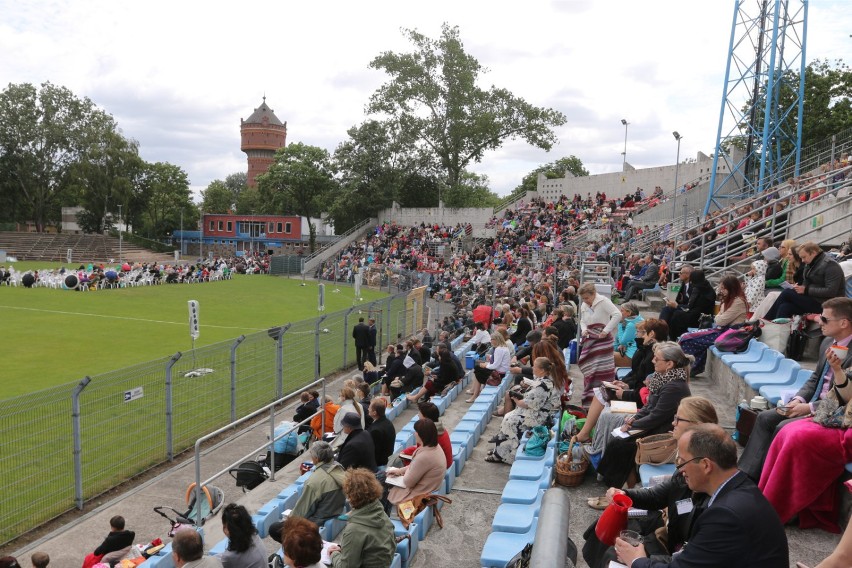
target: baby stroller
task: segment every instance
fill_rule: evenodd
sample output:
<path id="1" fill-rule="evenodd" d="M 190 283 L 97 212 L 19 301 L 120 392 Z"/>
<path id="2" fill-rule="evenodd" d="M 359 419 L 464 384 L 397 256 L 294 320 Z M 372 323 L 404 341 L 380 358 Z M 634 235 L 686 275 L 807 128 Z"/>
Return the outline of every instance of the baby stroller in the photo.
<path id="1" fill-rule="evenodd" d="M 224 494 L 222 490 L 214 486 L 201 486 L 201 504 L 196 503 L 196 483 L 192 482 L 186 492 L 185 499 L 187 503 L 187 509 L 183 514 L 169 506 L 163 506 L 153 507 L 154 511 L 165 518 L 172 524 L 168 536 L 173 537 L 177 530 L 185 526 L 194 528 L 203 526 L 205 522 L 215 516 L 224 505 Z M 164 509 L 174 513 L 174 520 Z"/>

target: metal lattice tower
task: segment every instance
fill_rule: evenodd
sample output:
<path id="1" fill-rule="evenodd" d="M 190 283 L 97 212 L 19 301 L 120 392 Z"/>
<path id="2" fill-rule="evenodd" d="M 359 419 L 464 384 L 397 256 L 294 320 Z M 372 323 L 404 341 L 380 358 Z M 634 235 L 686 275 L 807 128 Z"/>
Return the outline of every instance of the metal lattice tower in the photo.
<path id="1" fill-rule="evenodd" d="M 726 200 L 756 194 L 779 183 L 785 176 L 799 176 L 801 131 L 805 78 L 805 53 L 807 26 L 808 0 L 735 0 L 734 15 L 711 178 L 711 188 L 704 211 L 704 216 L 713 208 L 723 208 Z"/>

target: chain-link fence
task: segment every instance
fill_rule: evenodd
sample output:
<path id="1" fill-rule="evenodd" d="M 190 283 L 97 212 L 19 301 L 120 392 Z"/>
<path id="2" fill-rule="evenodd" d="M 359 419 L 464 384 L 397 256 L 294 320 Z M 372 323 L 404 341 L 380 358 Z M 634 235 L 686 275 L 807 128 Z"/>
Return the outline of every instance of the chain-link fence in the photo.
<path id="1" fill-rule="evenodd" d="M 292 323 L 173 356 L 106 373 L 31 394 L 0 401 L 0 436 L 4 440 L 0 463 L 0 545 L 75 507 L 82 509 L 86 501 L 190 448 L 198 438 L 326 375 L 355 364 L 355 350 L 351 332 L 359 317 L 376 319 L 378 352 L 388 343 L 414 334 L 426 324 L 425 289 L 421 288 L 316 318 Z"/>

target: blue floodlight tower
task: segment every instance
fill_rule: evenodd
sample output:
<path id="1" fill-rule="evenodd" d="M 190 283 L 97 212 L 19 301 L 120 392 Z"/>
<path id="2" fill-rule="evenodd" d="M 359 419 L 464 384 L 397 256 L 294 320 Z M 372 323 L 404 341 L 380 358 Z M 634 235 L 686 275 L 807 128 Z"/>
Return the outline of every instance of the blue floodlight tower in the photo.
<path id="1" fill-rule="evenodd" d="M 712 207 L 721 208 L 725 206 L 724 200 L 740 198 L 756 194 L 774 186 L 787 177 L 799 175 L 802 119 L 806 65 L 805 58 L 808 0 L 735 0 L 734 15 L 709 193 L 703 214 L 707 215 Z"/>

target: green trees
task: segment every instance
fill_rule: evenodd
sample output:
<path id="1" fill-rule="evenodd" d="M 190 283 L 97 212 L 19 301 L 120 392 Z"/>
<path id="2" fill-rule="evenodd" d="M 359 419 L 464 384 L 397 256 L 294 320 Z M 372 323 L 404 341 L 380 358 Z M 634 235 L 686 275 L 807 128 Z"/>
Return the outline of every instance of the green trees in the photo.
<path id="1" fill-rule="evenodd" d="M 310 222 L 310 218 L 319 216 L 326 206 L 331 192 L 335 186 L 328 152 L 321 148 L 300 143 L 293 143 L 276 151 L 275 160 L 266 173 L 258 176 L 258 190 L 262 205 L 262 213 L 273 214 L 295 214 L 307 218 L 310 234 L 310 249 L 314 251 L 316 232 L 316 227 Z"/>
<path id="2" fill-rule="evenodd" d="M 581 160 L 575 156 L 572 155 L 537 167 L 524 177 L 519 185 L 513 190 L 512 195 L 520 195 L 528 191 L 536 191 L 538 175 L 543 174 L 549 179 L 563 178 L 569 173 L 576 177 L 588 176 L 589 172 L 585 169 Z"/>
<path id="3" fill-rule="evenodd" d="M 368 120 L 348 131 L 349 139 L 340 145 L 333 156 L 341 187 L 330 209 L 338 231 L 397 202 L 404 206 L 434 206 L 441 198 L 448 207 L 489 206 L 500 200 L 489 188 L 487 177 L 468 172 L 470 166 L 481 161 L 488 151 L 500 148 L 506 140 L 520 138 L 535 146 L 549 150 L 557 140 L 552 128 L 565 123 L 566 117 L 558 111 L 536 107 L 506 90 L 493 86 L 485 90 L 479 85 L 487 71 L 475 58 L 464 50 L 458 28 L 443 24 L 440 39 L 431 39 L 414 30 L 402 30 L 413 46 L 413 51 L 405 53 L 384 52 L 373 59 L 369 67 L 385 72 L 389 79 L 370 98 L 366 109 Z"/>
<path id="4" fill-rule="evenodd" d="M 477 85 L 486 71 L 474 57 L 465 52 L 458 28 L 443 24 L 440 39 L 433 40 L 414 30 L 402 31 L 414 46 L 414 51 L 407 53 L 383 52 L 371 62 L 370 67 L 386 72 L 391 78 L 371 96 L 367 109 L 369 113 L 390 116 L 399 124 L 402 141 L 414 150 L 426 153 L 449 188 L 458 185 L 464 171 L 470 164 L 481 161 L 487 151 L 499 148 L 506 140 L 520 138 L 537 147 L 549 150 L 557 140 L 552 128 L 566 123 L 566 116 L 555 110 L 536 107 L 505 89 L 492 86 L 485 91 Z"/>
<path id="5" fill-rule="evenodd" d="M 17 197 L 13 201 L 22 216 L 33 220 L 38 231 L 43 231 L 48 224 L 58 222 L 60 210 L 72 185 L 72 170 L 84 158 L 93 141 L 115 130 L 115 123 L 111 117 L 99 109 L 87 98 L 79 99 L 67 88 L 55 86 L 48 82 L 39 89 L 30 84 L 9 84 L 0 94 L 0 153 L 3 172 L 0 178 L 4 192 L 14 192 Z"/>
<path id="6" fill-rule="evenodd" d="M 137 187 L 137 202 L 141 208 L 138 212 L 142 222 L 141 231 L 149 238 L 158 238 L 167 234 L 180 225 L 182 212 L 184 228 L 196 226 L 198 219 L 198 209 L 192 204 L 188 175 L 178 166 L 162 162 L 146 164 L 140 175 Z"/>

